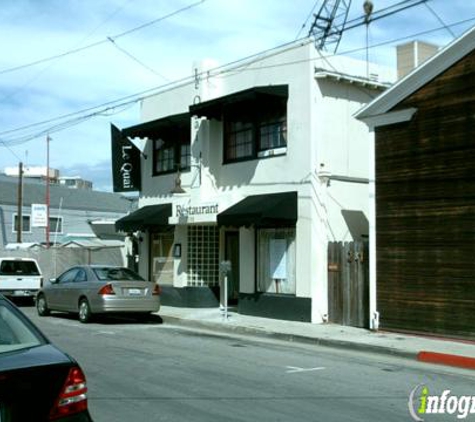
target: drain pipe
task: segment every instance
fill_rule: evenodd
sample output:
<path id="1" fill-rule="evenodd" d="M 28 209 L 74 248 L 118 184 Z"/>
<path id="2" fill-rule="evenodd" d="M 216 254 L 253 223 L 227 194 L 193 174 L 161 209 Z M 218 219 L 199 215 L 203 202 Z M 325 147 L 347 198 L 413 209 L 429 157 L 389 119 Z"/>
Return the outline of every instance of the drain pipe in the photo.
<path id="1" fill-rule="evenodd" d="M 0 227 L 2 239 L 2 247 L 5 247 L 7 243 L 6 232 L 5 221 L 5 217 L 3 207 L 0 207 Z"/>

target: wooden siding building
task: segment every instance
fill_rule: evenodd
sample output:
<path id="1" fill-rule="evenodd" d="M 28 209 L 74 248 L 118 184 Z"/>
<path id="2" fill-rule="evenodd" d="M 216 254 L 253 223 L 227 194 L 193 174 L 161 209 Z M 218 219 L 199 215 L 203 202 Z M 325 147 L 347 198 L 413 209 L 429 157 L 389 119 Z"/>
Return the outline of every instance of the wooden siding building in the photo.
<path id="1" fill-rule="evenodd" d="M 453 337 L 475 339 L 475 27 L 403 79 L 358 113 L 358 117 L 375 130 L 375 231 L 371 239 L 375 241 L 376 263 L 372 308 L 375 318 L 379 317 L 379 328 L 384 329 L 432 334 Z"/>

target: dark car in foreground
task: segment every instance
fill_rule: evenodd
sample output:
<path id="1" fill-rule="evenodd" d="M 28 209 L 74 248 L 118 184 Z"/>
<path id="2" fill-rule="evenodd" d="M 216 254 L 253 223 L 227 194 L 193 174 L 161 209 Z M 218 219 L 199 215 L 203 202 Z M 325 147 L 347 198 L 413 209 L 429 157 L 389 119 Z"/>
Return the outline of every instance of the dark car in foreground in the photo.
<path id="1" fill-rule="evenodd" d="M 160 296 L 161 290 L 157 283 L 145 280 L 139 275 L 126 267 L 98 265 L 78 265 L 69 269 L 55 279 L 51 279 L 38 293 L 36 302 L 38 314 L 42 316 L 48 316 L 51 310 L 74 313 L 78 313 L 80 322 L 87 323 L 97 314 L 110 314 L 125 313 L 146 316 L 160 309 Z"/>
<path id="2" fill-rule="evenodd" d="M 86 378 L 78 363 L 71 357 L 54 346 L 12 302 L 0 295 L 0 422 L 41 422 L 45 421 L 70 422 L 92 422 L 88 409 Z"/>

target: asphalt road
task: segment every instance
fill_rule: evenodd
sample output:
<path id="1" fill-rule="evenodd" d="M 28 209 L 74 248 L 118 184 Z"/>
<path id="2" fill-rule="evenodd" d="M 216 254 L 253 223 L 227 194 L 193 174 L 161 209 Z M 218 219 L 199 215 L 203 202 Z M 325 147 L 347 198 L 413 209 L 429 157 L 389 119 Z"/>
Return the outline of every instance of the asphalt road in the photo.
<path id="1" fill-rule="evenodd" d="M 318 421 L 331 422 L 354 421 L 412 421 L 408 408 L 409 393 L 419 384 L 427 385 L 431 391 L 451 390 L 453 394 L 475 395 L 475 372 L 424 364 L 403 359 L 265 339 L 218 334 L 162 324 L 157 320 L 142 322 L 120 319 L 106 319 L 87 325 L 81 324 L 73 317 L 62 314 L 40 319 L 32 307 L 21 308 L 44 332 L 57 345 L 78 359 L 88 378 L 90 410 L 95 422 L 218 421 Z M 424 420 L 458 420 L 455 415 L 440 417 L 429 415 Z"/>

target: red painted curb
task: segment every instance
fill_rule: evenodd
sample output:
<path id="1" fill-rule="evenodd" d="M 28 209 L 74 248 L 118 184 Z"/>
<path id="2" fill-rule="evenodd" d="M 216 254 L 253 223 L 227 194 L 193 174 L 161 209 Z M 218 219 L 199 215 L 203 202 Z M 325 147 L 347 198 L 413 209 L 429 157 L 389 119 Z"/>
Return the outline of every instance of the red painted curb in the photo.
<path id="1" fill-rule="evenodd" d="M 417 360 L 424 362 L 431 363 L 460 367 L 468 369 L 475 369 L 475 358 L 463 356 L 448 354 L 439 353 L 426 351 L 420 351 L 417 356 Z"/>

